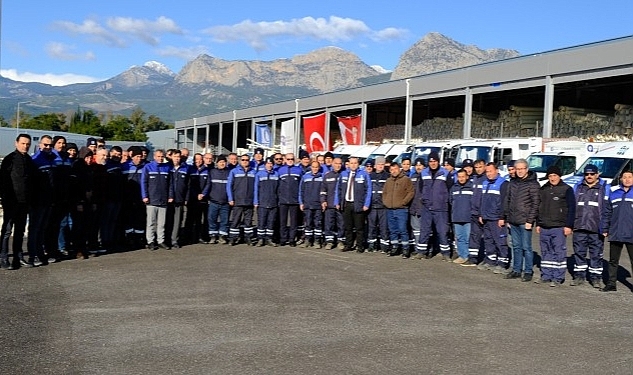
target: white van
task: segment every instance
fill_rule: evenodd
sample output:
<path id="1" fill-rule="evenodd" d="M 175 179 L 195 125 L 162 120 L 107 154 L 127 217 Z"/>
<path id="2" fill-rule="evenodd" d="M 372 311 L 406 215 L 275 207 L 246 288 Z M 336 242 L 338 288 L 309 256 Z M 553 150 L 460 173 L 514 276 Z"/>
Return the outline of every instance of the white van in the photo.
<path id="1" fill-rule="evenodd" d="M 394 160 L 399 163 L 405 157 L 409 158 L 413 164 L 419 158 L 424 160 L 425 165 L 428 164 L 428 157 L 431 152 L 437 152 L 440 158 L 440 164 L 442 164 L 446 158 L 456 158 L 459 145 L 465 142 L 472 142 L 473 140 L 456 139 L 458 140 L 447 140 L 428 142 L 421 143 L 410 147 L 397 158 Z"/>
<path id="2" fill-rule="evenodd" d="M 394 144 L 391 143 L 387 144 L 383 144 L 379 146 L 367 157 L 367 160 L 374 160 L 378 157 L 385 157 L 386 161 L 389 162 L 396 158 L 403 152 L 407 150 L 410 145 L 406 144 Z"/>
<path id="3" fill-rule="evenodd" d="M 527 158 L 529 169 L 537 174 L 538 181 L 543 186 L 547 181 L 546 171 L 551 166 L 558 166 L 561 170 L 563 179 L 572 176 L 580 167 L 586 159 L 600 149 L 606 143 L 601 143 L 578 141 L 557 141 L 546 143 L 544 147 L 545 151 L 531 154 Z"/>
<path id="4" fill-rule="evenodd" d="M 482 159 L 487 162 L 493 162 L 497 164 L 502 171 L 507 171 L 507 163 L 511 160 L 515 160 L 521 158 L 527 158 L 530 154 L 541 151 L 543 142 L 541 137 L 531 137 L 529 138 L 508 138 L 485 140 L 464 143 L 460 145 L 456 160 L 457 165 L 461 165 L 464 159 L 471 159 L 474 161 L 478 159 Z"/>
<path id="5" fill-rule="evenodd" d="M 572 186 L 583 179 L 584 171 L 584 167 L 589 164 L 593 164 L 597 167 L 600 173 L 600 177 L 612 185 L 619 185 L 619 177 L 622 171 L 627 170 L 633 170 L 633 142 L 627 141 L 611 142 L 603 144 L 599 151 L 588 157 L 585 161 L 576 171 L 571 177 L 564 179 L 566 183 Z"/>

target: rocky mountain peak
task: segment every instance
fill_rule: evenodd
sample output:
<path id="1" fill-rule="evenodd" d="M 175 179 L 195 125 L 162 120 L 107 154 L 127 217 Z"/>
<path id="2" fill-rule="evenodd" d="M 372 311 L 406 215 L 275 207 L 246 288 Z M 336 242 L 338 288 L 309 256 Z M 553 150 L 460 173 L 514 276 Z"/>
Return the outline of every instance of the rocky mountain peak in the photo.
<path id="1" fill-rule="evenodd" d="M 427 34 L 404 53 L 401 57 L 398 65 L 392 74 L 391 80 L 400 79 L 473 65 L 515 57 L 519 56 L 519 52 L 515 50 L 501 49 L 491 49 L 483 50 L 475 46 L 462 44 L 440 33 L 432 32 Z"/>

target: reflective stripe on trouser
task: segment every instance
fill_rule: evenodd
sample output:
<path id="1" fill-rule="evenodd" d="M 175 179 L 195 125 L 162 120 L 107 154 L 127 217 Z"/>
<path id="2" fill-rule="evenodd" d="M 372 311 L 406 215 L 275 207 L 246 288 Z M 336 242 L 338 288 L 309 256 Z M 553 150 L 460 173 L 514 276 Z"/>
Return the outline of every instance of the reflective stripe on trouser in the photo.
<path id="1" fill-rule="evenodd" d="M 344 228 L 343 217 L 342 213 L 334 208 L 326 208 L 324 215 L 324 220 L 323 224 L 325 241 L 328 243 L 340 242 L 344 242 Z"/>
<path id="2" fill-rule="evenodd" d="M 305 220 L 305 240 L 309 242 L 321 242 L 322 232 L 321 228 L 322 226 L 322 219 L 323 215 L 321 209 L 304 209 L 303 213 Z"/>
<path id="3" fill-rule="evenodd" d="M 209 206 L 207 216 L 208 228 L 208 232 L 210 236 L 218 236 L 216 235 L 225 236 L 228 234 L 229 227 L 230 205 L 227 203 L 221 204 L 213 202 L 209 202 Z"/>
<path id="4" fill-rule="evenodd" d="M 368 214 L 367 222 L 368 224 L 368 231 L 367 235 L 369 244 L 375 244 L 380 238 L 380 244 L 384 246 L 388 246 L 389 240 L 387 217 L 386 208 L 371 208 Z"/>
<path id="5" fill-rule="evenodd" d="M 230 228 L 229 235 L 232 239 L 239 238 L 240 234 L 240 226 L 244 226 L 244 235 L 245 239 L 251 239 L 253 232 L 252 222 L 253 212 L 253 206 L 234 206 L 232 209 L 232 215 Z"/>
<path id="6" fill-rule="evenodd" d="M 484 221 L 483 232 L 485 247 L 485 262 L 494 265 L 499 265 L 505 268 L 507 267 L 509 260 L 508 256 L 509 252 L 507 241 L 507 229 L 505 225 L 503 227 L 499 227 L 498 220 L 489 220 Z"/>
<path id="7" fill-rule="evenodd" d="M 258 222 L 257 237 L 260 239 L 272 239 L 273 234 L 278 214 L 278 207 L 269 208 L 265 208 L 260 205 L 257 209 Z"/>
<path id="8" fill-rule="evenodd" d="M 426 254 L 428 251 L 428 244 L 434 228 L 439 244 L 441 255 L 450 255 L 450 248 L 447 237 L 449 228 L 448 221 L 448 212 L 442 211 L 432 211 L 425 209 L 420 218 L 420 234 L 415 251 L 421 254 Z"/>
<path id="9" fill-rule="evenodd" d="M 603 269 L 603 260 L 604 238 L 601 234 L 584 231 L 574 231 L 573 238 L 574 260 L 575 258 L 574 271 L 575 277 L 586 278 L 586 272 L 589 271 L 589 277 L 593 279 L 602 277 Z M 588 252 L 590 258 L 588 264 L 586 257 Z"/>
<path id="10" fill-rule="evenodd" d="M 541 250 L 541 276 L 542 280 L 561 281 L 565 280 L 565 274 L 567 266 L 566 257 L 566 238 L 564 234 L 564 228 L 541 228 L 539 237 Z"/>
<path id="11" fill-rule="evenodd" d="M 473 217 L 471 221 L 469 241 L 469 258 L 470 262 L 474 263 L 478 263 L 480 253 L 484 247 L 483 244 L 483 225 L 479 222 L 478 218 Z"/>
<path id="12" fill-rule="evenodd" d="M 410 230 L 409 245 L 414 246 L 415 246 L 420 235 L 420 216 L 418 215 L 409 215 L 409 222 Z"/>

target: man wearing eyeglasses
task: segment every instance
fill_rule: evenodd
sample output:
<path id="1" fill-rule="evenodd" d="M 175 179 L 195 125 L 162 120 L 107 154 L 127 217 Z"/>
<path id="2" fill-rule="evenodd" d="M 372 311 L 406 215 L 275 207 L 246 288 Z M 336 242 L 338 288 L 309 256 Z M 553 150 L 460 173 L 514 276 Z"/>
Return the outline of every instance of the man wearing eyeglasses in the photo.
<path id="1" fill-rule="evenodd" d="M 536 173 L 528 170 L 528 162 L 524 159 L 518 159 L 514 164 L 516 177 L 509 181 L 507 198 L 505 202 L 505 215 L 510 226 L 510 231 L 512 243 L 512 271 L 504 276 L 507 279 L 521 278 L 528 283 L 532 278 L 533 268 L 532 229 L 538 214 L 538 208 L 540 204 L 540 184 L 538 183 Z"/>
<path id="2" fill-rule="evenodd" d="M 28 238 L 27 245 L 29 253 L 29 266 L 36 266 L 48 264 L 44 251 L 45 240 L 51 213 L 54 202 L 55 181 L 54 176 L 55 160 L 56 156 L 52 151 L 53 142 L 52 137 L 45 135 L 41 137 L 39 146 L 40 152 L 33 156 L 33 161 L 37 169 L 34 180 L 34 184 L 37 190 L 33 204 L 29 213 L 29 217 Z"/>
<path id="3" fill-rule="evenodd" d="M 229 204 L 232 208 L 232 214 L 229 234 L 232 246 L 239 244 L 240 234 L 240 226 L 244 226 L 244 241 L 248 246 L 252 245 L 252 241 L 254 229 L 252 225 L 252 221 L 254 208 L 254 198 L 255 172 L 250 166 L 250 160 L 249 155 L 245 154 L 239 157 L 240 165 L 229 172 L 226 188 Z"/>
<path id="4" fill-rule="evenodd" d="M 594 288 L 599 289 L 603 287 L 602 283 L 604 239 L 601 226 L 601 215 L 605 203 L 608 198 L 610 190 L 605 181 L 599 177 L 598 168 L 592 164 L 587 164 L 584 169 L 584 179 L 573 186 L 576 200 L 576 208 L 573 233 L 574 265 L 574 278 L 570 284 L 572 286 L 578 286 L 585 283 L 588 270 L 590 283 Z M 589 253 L 589 262 L 586 261 L 587 253 Z"/>

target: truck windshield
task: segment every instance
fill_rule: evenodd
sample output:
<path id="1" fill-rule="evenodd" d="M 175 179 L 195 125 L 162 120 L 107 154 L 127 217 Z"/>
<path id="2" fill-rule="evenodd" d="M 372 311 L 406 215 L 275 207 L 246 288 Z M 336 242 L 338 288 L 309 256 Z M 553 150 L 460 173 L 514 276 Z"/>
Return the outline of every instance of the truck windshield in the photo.
<path id="1" fill-rule="evenodd" d="M 613 179 L 618 175 L 629 161 L 629 159 L 622 158 L 606 157 L 597 157 L 589 157 L 583 164 L 575 173 L 576 176 L 583 176 L 584 169 L 586 165 L 591 164 L 595 165 L 598 169 L 600 173 L 600 177 L 603 178 Z"/>
<path id="2" fill-rule="evenodd" d="M 538 173 L 546 173 L 548 168 L 551 166 L 555 166 L 559 167 L 564 175 L 574 173 L 576 165 L 575 163 L 576 161 L 574 156 L 554 155 L 542 155 L 534 154 L 527 157 L 528 166 L 531 171 Z"/>
<path id="3" fill-rule="evenodd" d="M 421 146 L 419 147 L 415 147 L 415 148 L 411 156 L 412 165 L 418 158 L 419 158 L 423 159 L 425 164 L 428 164 L 428 157 L 430 153 L 434 151 L 437 152 L 441 157 L 441 147 L 435 147 Z"/>
<path id="4" fill-rule="evenodd" d="M 488 162 L 490 161 L 491 147 L 487 146 L 460 146 L 457 157 L 457 162 L 460 163 L 466 159 L 470 159 L 474 161 L 478 159 L 482 159 Z"/>

